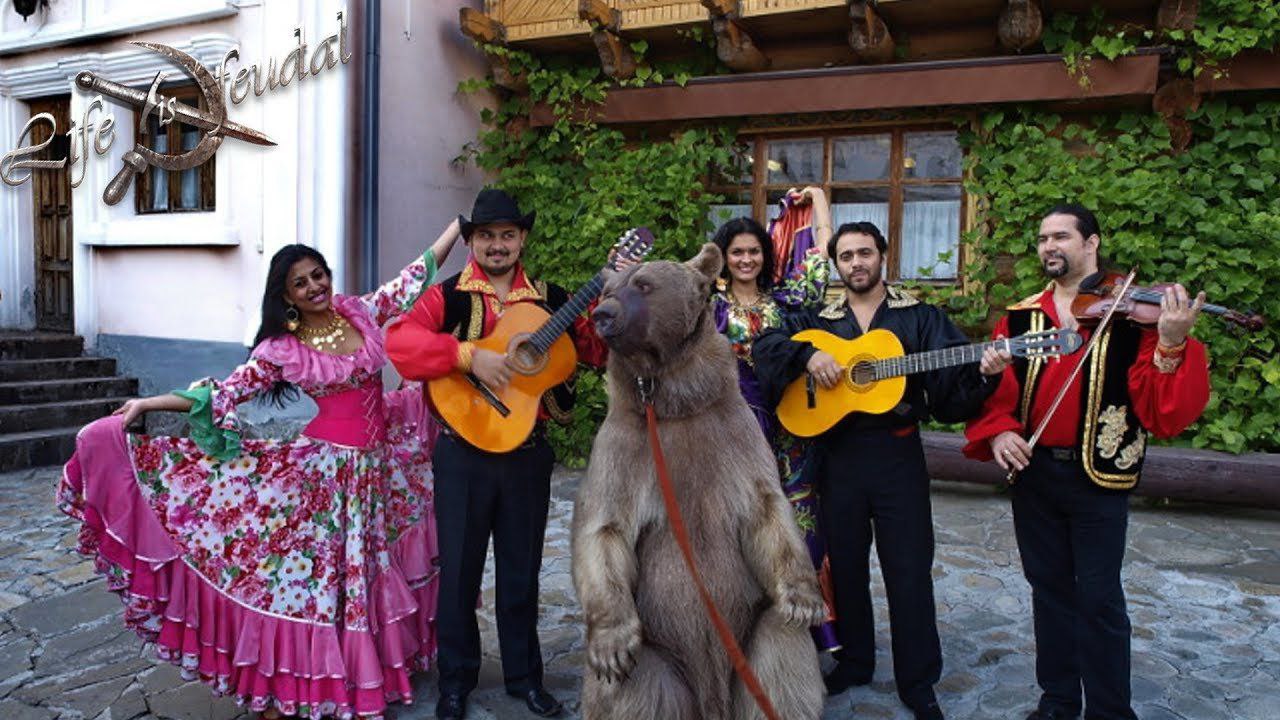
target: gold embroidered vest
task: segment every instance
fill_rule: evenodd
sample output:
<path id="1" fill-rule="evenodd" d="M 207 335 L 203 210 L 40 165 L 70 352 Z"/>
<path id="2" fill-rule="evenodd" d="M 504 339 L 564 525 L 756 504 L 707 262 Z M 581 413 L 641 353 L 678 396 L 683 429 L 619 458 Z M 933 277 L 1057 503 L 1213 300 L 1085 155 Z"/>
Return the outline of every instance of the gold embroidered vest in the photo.
<path id="1" fill-rule="evenodd" d="M 1081 391 L 1080 425 L 1077 432 L 1082 465 L 1087 475 L 1099 486 L 1110 489 L 1130 489 L 1138 482 L 1145 455 L 1147 435 L 1133 411 L 1128 388 L 1129 370 L 1137 356 L 1141 329 L 1124 319 L 1116 319 L 1106 328 L 1080 373 Z M 1016 416 L 1026 425 L 1041 380 L 1044 358 L 1014 358 L 1013 368 L 1022 390 Z M 1052 324 L 1046 313 L 1031 303 L 1021 303 L 1009 311 L 1010 336 L 1049 329 Z M 1060 387 L 1044 388 L 1044 392 L 1057 393 Z M 1074 358 L 1058 362 L 1075 362 Z"/>

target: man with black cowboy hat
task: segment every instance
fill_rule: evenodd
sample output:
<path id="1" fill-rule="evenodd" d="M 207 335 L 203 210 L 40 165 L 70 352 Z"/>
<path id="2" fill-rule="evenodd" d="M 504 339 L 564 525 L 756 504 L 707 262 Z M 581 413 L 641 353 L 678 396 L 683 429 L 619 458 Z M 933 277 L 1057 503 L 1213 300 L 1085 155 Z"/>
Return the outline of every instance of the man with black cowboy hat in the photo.
<path id="1" fill-rule="evenodd" d="M 441 575 L 437 623 L 440 699 L 435 713 L 440 719 L 464 717 L 468 692 L 475 688 L 482 659 L 475 611 L 490 533 L 494 541 L 497 626 L 507 693 L 524 699 L 531 712 L 543 716 L 559 715 L 563 706 L 543 688 L 543 669 L 537 632 L 538 584 L 554 457 L 542 431 L 545 419 L 567 420 L 572 398 L 571 388 L 562 385 L 545 394 L 536 429 L 525 444 L 507 453 L 492 454 L 472 446 L 445 424 L 434 452 L 435 496 Z M 521 214 L 515 200 L 502 190 L 486 189 L 477 195 L 470 220 L 459 216 L 461 231 L 472 254 L 461 273 L 425 291 L 402 321 L 390 329 L 385 347 L 395 367 L 406 379 L 431 380 L 457 371 L 473 373 L 489 387 L 500 390 L 513 374 L 504 355 L 475 347 L 472 341 L 490 334 L 503 310 L 516 303 L 533 302 L 552 312 L 568 300 L 568 294 L 558 286 L 529 280 L 521 264 L 522 250 L 536 214 Z M 603 366 L 606 350 L 586 317 L 578 317 L 571 331 L 580 361 Z"/>

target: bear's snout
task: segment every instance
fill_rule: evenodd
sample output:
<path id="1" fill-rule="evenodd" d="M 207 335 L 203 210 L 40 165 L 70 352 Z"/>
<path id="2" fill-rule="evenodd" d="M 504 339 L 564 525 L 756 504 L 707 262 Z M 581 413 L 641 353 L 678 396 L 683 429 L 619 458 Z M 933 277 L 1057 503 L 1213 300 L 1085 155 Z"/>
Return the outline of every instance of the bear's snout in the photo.
<path id="1" fill-rule="evenodd" d="M 621 319 L 621 304 L 616 300 L 611 298 L 602 301 L 592 313 L 591 318 L 598 334 L 603 339 L 608 339 L 616 336 L 621 333 L 623 326 Z"/>

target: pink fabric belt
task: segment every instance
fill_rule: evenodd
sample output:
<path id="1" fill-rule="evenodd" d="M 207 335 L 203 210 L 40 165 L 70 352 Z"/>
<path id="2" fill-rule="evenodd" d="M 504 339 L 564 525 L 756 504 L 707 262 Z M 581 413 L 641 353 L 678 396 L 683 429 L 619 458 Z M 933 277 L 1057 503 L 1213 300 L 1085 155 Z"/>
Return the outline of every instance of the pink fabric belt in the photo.
<path id="1" fill-rule="evenodd" d="M 314 398 L 319 408 L 318 414 L 303 431 L 304 435 L 312 438 L 343 445 L 367 448 L 385 440 L 387 433 L 380 378 L 375 377 L 360 388 Z"/>

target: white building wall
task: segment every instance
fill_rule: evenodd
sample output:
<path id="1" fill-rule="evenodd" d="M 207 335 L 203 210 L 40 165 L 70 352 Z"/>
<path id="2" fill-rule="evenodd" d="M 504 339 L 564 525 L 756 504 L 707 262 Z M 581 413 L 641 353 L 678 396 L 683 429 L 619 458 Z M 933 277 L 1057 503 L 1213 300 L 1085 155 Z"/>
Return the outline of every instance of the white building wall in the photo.
<path id="1" fill-rule="evenodd" d="M 263 281 L 271 254 L 284 244 L 300 240 L 324 251 L 340 282 L 346 271 L 344 230 L 351 210 L 348 167 L 356 161 L 348 150 L 348 106 L 359 69 L 354 61 L 258 97 L 251 94 L 239 105 L 228 104 L 228 118 L 269 134 L 279 146 L 266 148 L 227 138 L 217 153 L 216 212 L 140 216 L 135 213 L 132 192 L 116 206 L 103 205 L 100 194 L 133 144 L 133 111 L 121 104 L 107 104 L 118 125 L 109 155 L 90 157 L 86 179 L 73 193 L 75 328 L 92 345 L 100 334 L 243 344 L 256 330 Z M 214 71 L 228 47 L 239 46 L 240 60 L 228 69 L 280 61 L 296 44 L 292 29 L 301 26 L 309 47 L 338 30 L 336 13 L 347 4 L 338 0 L 266 0 L 259 2 L 172 0 L 157 5 L 109 0 L 67 0 L 53 3 L 47 18 L 33 16 L 25 26 L 6 2 L 0 15 L 0 142 L 13 146 L 30 113 L 24 99 L 72 92 L 72 119 L 78 119 L 91 97 L 71 88 L 75 73 L 88 68 L 116 81 L 145 88 L 158 66 L 176 80 L 184 73 L 154 53 L 129 45 L 119 36 L 164 43 L 194 55 Z M 34 318 L 31 183 L 18 188 L 0 187 L 0 327 L 30 327 Z M 68 48 L 49 40 L 77 41 L 98 40 Z M 359 32 L 348 19 L 349 42 Z"/>

